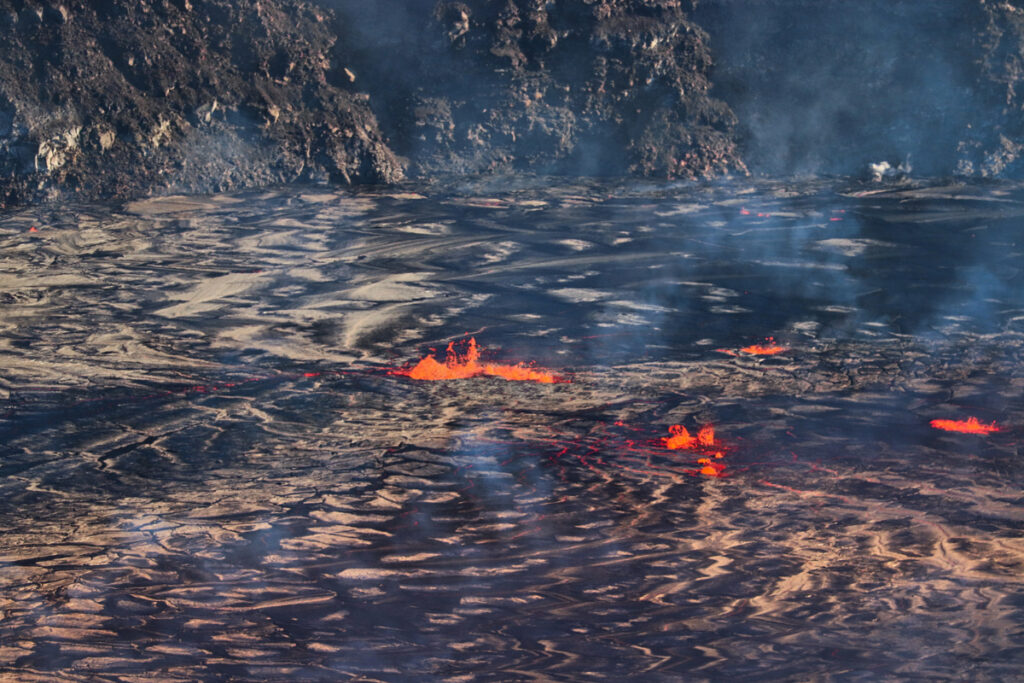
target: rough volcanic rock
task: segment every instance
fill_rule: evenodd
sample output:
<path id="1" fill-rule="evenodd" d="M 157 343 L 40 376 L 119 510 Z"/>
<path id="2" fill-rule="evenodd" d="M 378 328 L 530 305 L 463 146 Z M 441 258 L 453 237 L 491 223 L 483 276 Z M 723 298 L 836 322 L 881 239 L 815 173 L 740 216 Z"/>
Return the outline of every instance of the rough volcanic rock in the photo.
<path id="1" fill-rule="evenodd" d="M 991 130 L 1001 106 L 992 79 L 981 69 L 991 25 L 1005 25 L 1006 3 L 989 3 L 982 0 L 944 0 L 940 3 L 897 0 L 710 0 L 699 4 L 693 18 L 708 31 L 715 64 L 711 71 L 712 93 L 730 104 L 739 119 L 738 138 L 744 158 L 754 171 L 771 174 L 854 174 L 873 162 L 906 163 L 908 158 L 916 173 L 924 175 L 954 174 L 963 155 L 959 145 L 983 129 Z"/>
<path id="2" fill-rule="evenodd" d="M 981 50 L 979 84 L 987 90 L 992 106 L 971 125 L 971 129 L 959 145 L 960 159 L 958 170 L 961 174 L 989 177 L 1002 176 L 1020 177 L 1024 166 L 1024 2 L 996 2 L 981 0 L 980 7 L 984 11 L 985 25 L 978 33 Z"/>
<path id="3" fill-rule="evenodd" d="M 229 0 L 68 0 L 62 1 L 0 0 L 0 188 L 0 206 L 62 196 L 127 197 L 150 191 L 208 191 L 322 177 L 351 182 L 394 181 L 402 176 L 402 167 L 383 139 L 365 96 L 341 86 L 336 76 L 345 66 L 330 64 L 334 36 L 328 11 L 300 0 L 279 0 L 245 3 Z"/>
<path id="4" fill-rule="evenodd" d="M 859 174 L 873 168 L 912 168 L 915 174 L 1021 177 L 1024 164 L 1024 0 L 857 0 L 448 0 L 320 0 L 338 9 L 347 58 L 358 64 L 384 130 L 416 174 L 531 170 L 586 175 L 638 174 L 665 177 L 701 177 L 750 169 L 761 174 Z"/>
<path id="5" fill-rule="evenodd" d="M 428 3 L 411 0 L 380 0 L 371 11 L 362 0 L 333 0 L 349 27 L 344 41 L 366 77 L 373 102 L 382 103 L 381 122 L 398 151 L 410 158 L 414 174 L 524 170 L 592 175 L 640 174 L 653 176 L 695 178 L 745 170 L 733 142 L 734 115 L 724 103 L 708 96 L 711 59 L 706 35 L 690 18 L 682 0 L 440 0 L 427 16 Z M 395 45 L 380 34 L 410 36 L 413 44 Z"/>
<path id="6" fill-rule="evenodd" d="M 408 174 L 419 177 L 527 170 L 542 173 L 696 178 L 743 172 L 848 174 L 909 160 L 917 173 L 1020 177 L 1024 162 L 1024 0 L 950 0 L 936 4 L 905 0 L 384 0 L 0 0 L 0 206 L 65 197 L 127 197 L 156 192 L 203 192 L 302 180 L 330 179 L 346 183 L 392 182 Z"/>

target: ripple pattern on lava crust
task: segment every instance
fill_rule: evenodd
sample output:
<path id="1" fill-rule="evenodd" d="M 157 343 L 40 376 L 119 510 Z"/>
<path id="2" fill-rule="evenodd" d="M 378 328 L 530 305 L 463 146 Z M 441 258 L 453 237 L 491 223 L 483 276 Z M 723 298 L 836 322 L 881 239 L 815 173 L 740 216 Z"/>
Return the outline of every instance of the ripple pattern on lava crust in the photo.
<path id="1" fill-rule="evenodd" d="M 822 183 L 715 186 L 576 184 L 560 181 L 350 193 L 314 189 L 18 212 L 1 218 L 0 326 L 0 675 L 23 680 L 235 679 L 584 678 L 594 671 L 619 680 L 676 680 L 685 676 L 803 679 L 841 670 L 859 677 L 1011 678 L 1018 674 L 1024 561 L 1021 448 L 1024 325 L 1021 253 L 1012 246 L 1024 201 L 1017 187 L 913 187 L 866 193 Z M 512 382 L 484 375 L 468 381 L 422 382 L 388 371 L 470 336 L 505 362 L 532 361 L 573 382 Z M 982 438 L 933 430 L 929 421 L 969 415 L 1001 429 Z M 723 355 L 771 336 L 787 353 Z M 671 426 L 688 429 L 697 445 L 667 449 Z M 727 476 L 704 476 L 702 459 L 722 465 Z"/>

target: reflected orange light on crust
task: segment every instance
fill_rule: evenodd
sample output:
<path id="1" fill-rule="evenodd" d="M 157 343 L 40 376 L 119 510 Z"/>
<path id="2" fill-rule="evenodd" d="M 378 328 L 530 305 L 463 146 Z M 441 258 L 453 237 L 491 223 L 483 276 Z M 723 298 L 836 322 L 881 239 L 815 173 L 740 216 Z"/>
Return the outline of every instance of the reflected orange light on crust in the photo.
<path id="1" fill-rule="evenodd" d="M 982 424 L 976 417 L 970 417 L 965 421 L 957 420 L 939 419 L 933 420 L 929 423 L 933 428 L 948 431 L 983 435 L 1000 431 L 1000 427 L 994 422 L 988 425 Z"/>
<path id="2" fill-rule="evenodd" d="M 552 383 L 565 381 L 549 371 L 531 368 L 522 364 L 508 365 L 491 363 L 483 364 L 479 362 L 481 352 L 474 337 L 469 339 L 465 353 L 456 352 L 454 341 L 448 344 L 445 363 L 438 362 L 432 355 L 425 356 L 411 369 L 394 371 L 393 374 L 404 375 L 416 380 L 434 381 L 464 379 L 482 376 L 500 377 L 510 381 L 529 381 L 543 383 Z"/>

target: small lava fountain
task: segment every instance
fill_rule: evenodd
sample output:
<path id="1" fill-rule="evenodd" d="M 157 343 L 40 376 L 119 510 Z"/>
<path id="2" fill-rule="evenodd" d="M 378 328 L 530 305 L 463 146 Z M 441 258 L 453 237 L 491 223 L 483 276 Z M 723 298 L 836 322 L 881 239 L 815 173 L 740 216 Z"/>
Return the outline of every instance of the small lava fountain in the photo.
<path id="1" fill-rule="evenodd" d="M 764 344 L 754 344 L 742 348 L 737 351 L 725 348 L 716 349 L 718 352 L 733 356 L 737 356 L 741 354 L 754 355 L 775 355 L 787 352 L 789 349 L 778 344 L 773 337 L 767 337 Z"/>
<path id="2" fill-rule="evenodd" d="M 703 467 L 698 472 L 707 476 L 724 477 L 726 465 L 718 460 L 725 457 L 721 445 L 716 439 L 713 425 L 704 425 L 694 438 L 684 426 L 673 425 L 669 428 L 670 436 L 661 439 L 668 450 L 684 450 L 695 451 L 702 455 L 696 462 Z"/>
<path id="3" fill-rule="evenodd" d="M 774 338 L 768 337 L 765 344 L 753 344 L 739 350 L 743 353 L 753 355 L 777 355 L 789 350 L 785 347 L 778 345 Z"/>
<path id="4" fill-rule="evenodd" d="M 470 338 L 466 344 L 466 350 L 462 353 L 456 350 L 454 340 L 447 346 L 445 363 L 438 362 L 431 354 L 426 356 L 410 369 L 395 370 L 391 374 L 408 376 L 412 379 L 432 381 L 465 379 L 483 376 L 499 377 L 511 381 L 529 381 L 541 383 L 552 383 L 568 381 L 547 370 L 533 368 L 521 363 L 513 365 L 479 362 L 482 348 L 478 346 L 475 338 Z"/>
<path id="5" fill-rule="evenodd" d="M 947 431 L 983 435 L 1001 431 L 1001 428 L 994 422 L 986 425 L 982 423 L 975 417 L 971 417 L 966 420 L 936 419 L 931 421 L 930 424 L 933 428 Z"/>

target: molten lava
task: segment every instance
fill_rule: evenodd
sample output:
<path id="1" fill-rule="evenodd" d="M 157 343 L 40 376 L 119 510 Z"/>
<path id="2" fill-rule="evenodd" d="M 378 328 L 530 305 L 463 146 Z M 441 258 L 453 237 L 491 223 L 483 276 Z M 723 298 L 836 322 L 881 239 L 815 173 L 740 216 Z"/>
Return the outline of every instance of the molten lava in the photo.
<path id="1" fill-rule="evenodd" d="M 707 476 L 722 477 L 726 476 L 724 472 L 727 467 L 722 463 L 716 462 L 708 458 L 702 458 L 697 461 L 702 467 L 699 472 Z"/>
<path id="2" fill-rule="evenodd" d="M 687 429 L 680 425 L 672 425 L 669 429 L 671 436 L 662 439 L 666 448 L 672 450 L 692 448 L 696 444 L 696 439 L 690 435 Z"/>
<path id="3" fill-rule="evenodd" d="M 712 425 L 706 425 L 699 430 L 697 437 L 697 441 L 701 446 L 708 447 L 713 447 L 715 440 L 714 433 L 714 429 Z"/>
<path id="4" fill-rule="evenodd" d="M 779 346 L 772 337 L 768 337 L 766 346 L 757 344 L 748 346 L 740 349 L 741 352 L 753 355 L 775 355 L 788 351 L 786 347 Z"/>
<path id="5" fill-rule="evenodd" d="M 716 461 L 724 457 L 724 451 L 715 449 L 721 447 L 715 439 L 714 426 L 706 425 L 699 430 L 696 437 L 691 436 L 688 430 L 680 425 L 673 425 L 669 427 L 670 436 L 661 439 L 667 449 L 674 450 L 687 450 L 696 451 L 704 456 L 697 460 L 697 464 L 703 466 L 697 472 L 706 476 L 721 477 L 729 476 L 725 473 L 726 464 Z"/>
<path id="6" fill-rule="evenodd" d="M 669 431 L 671 436 L 662 438 L 665 447 L 671 450 L 702 448 L 712 448 L 716 445 L 714 427 L 711 425 L 706 425 L 699 430 L 697 436 L 693 437 L 686 428 L 680 425 L 671 425 Z"/>
<path id="7" fill-rule="evenodd" d="M 768 337 L 765 344 L 756 344 L 741 348 L 737 351 L 731 349 L 723 348 L 716 349 L 717 352 L 723 353 L 732 356 L 737 356 L 741 353 L 753 355 L 774 355 L 786 352 L 789 348 L 778 345 L 775 341 L 773 337 Z"/>
<path id="8" fill-rule="evenodd" d="M 455 342 L 449 343 L 446 352 L 446 361 L 440 364 L 432 355 L 425 356 L 412 369 L 394 371 L 394 374 L 404 375 L 416 380 L 445 380 L 464 379 L 481 376 L 493 376 L 512 381 L 530 381 L 542 383 L 552 383 L 564 381 L 551 372 L 530 368 L 521 364 L 511 365 L 488 363 L 480 364 L 480 350 L 474 337 L 468 341 L 467 351 L 461 354 L 455 350 Z"/>
<path id="9" fill-rule="evenodd" d="M 983 435 L 1000 431 L 1000 429 L 994 421 L 988 425 L 982 424 L 976 417 L 970 417 L 966 421 L 958 420 L 938 419 L 930 421 L 930 425 L 934 428 L 949 431 Z"/>

